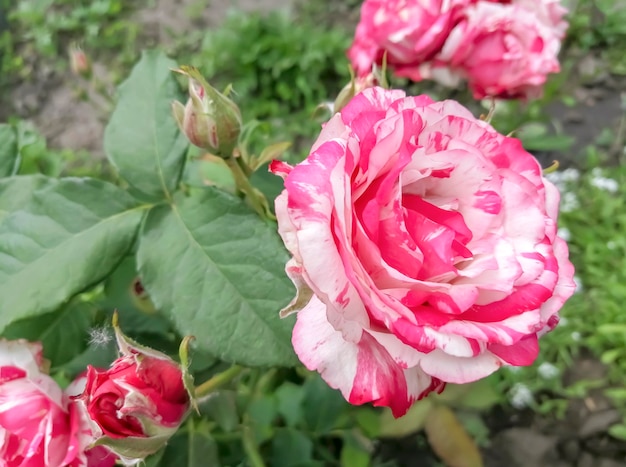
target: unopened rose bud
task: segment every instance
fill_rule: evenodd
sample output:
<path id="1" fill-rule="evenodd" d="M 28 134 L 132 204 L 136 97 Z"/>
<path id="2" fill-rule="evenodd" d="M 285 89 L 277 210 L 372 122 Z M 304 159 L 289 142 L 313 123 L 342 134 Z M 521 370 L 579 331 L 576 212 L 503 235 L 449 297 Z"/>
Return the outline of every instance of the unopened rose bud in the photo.
<path id="1" fill-rule="evenodd" d="M 182 422 L 190 406 L 190 397 L 184 385 L 182 368 L 165 354 L 137 345 L 127 338 L 116 327 L 116 335 L 122 356 L 113 362 L 109 370 L 101 370 L 88 366 L 84 392 L 76 399 L 81 402 L 92 423 L 93 446 L 103 446 L 120 457 L 124 463 L 133 464 L 162 448 L 176 431 Z"/>
<path id="2" fill-rule="evenodd" d="M 76 45 L 72 45 L 69 49 L 70 68 L 73 73 L 78 76 L 81 76 L 86 78 L 90 77 L 92 71 L 91 62 L 88 57 L 82 49 Z"/>
<path id="3" fill-rule="evenodd" d="M 365 76 L 353 78 L 339 93 L 333 105 L 333 112 L 340 112 L 355 95 L 368 88 L 374 87 L 378 84 L 378 80 L 374 74 L 372 73 Z"/>
<path id="4" fill-rule="evenodd" d="M 225 95 L 221 93 L 207 83 L 196 68 L 188 67 L 181 67 L 177 72 L 186 75 L 189 79 L 189 99 L 185 105 L 179 102 L 173 102 L 172 107 L 174 116 L 181 130 L 187 137 L 191 143 L 222 157 L 230 157 L 237 144 L 242 124 L 241 112 L 236 104 Z"/>

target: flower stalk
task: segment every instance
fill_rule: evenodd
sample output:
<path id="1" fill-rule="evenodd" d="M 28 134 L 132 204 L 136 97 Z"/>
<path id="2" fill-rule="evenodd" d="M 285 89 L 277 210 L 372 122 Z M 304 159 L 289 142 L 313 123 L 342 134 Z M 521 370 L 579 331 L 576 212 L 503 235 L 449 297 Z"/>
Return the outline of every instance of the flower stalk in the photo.
<path id="1" fill-rule="evenodd" d="M 198 398 L 208 395 L 221 386 L 231 381 L 239 375 L 244 369 L 244 368 L 238 365 L 234 365 L 223 372 L 219 373 L 195 388 L 195 397 Z"/>

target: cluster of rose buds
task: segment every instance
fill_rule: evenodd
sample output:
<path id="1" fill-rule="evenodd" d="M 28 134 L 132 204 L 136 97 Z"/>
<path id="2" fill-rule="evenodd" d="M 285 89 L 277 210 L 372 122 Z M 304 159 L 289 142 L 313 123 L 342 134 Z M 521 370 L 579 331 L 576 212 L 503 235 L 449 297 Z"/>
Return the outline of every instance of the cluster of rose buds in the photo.
<path id="1" fill-rule="evenodd" d="M 559 0 L 366 0 L 363 4 L 354 42 L 347 54 L 360 77 L 369 73 L 374 63 L 380 64 L 384 58 L 397 75 L 416 81 L 432 79 L 449 86 L 456 86 L 462 79 L 466 80 L 475 97 L 530 98 L 539 97 L 548 74 L 559 72 L 558 52 L 568 24 L 562 19 L 567 10 L 559 4 Z"/>
<path id="2" fill-rule="evenodd" d="M 162 448 L 182 422 L 190 406 L 190 396 L 184 386 L 181 367 L 164 354 L 138 346 L 123 335 L 116 326 L 116 334 L 121 355 L 108 370 L 100 370 L 90 367 L 63 391 L 45 371 L 42 345 L 21 340 L 14 341 L 0 340 L 0 465 L 8 467 L 36 466 L 41 467 L 111 467 L 119 461 L 127 465 L 133 465 Z"/>

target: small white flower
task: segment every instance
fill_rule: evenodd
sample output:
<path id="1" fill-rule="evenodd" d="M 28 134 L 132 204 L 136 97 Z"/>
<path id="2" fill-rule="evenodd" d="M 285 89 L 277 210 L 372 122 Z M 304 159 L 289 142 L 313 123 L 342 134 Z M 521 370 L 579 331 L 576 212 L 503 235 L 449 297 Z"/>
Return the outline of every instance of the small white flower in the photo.
<path id="1" fill-rule="evenodd" d="M 607 242 L 607 248 L 611 250 L 614 250 L 617 246 L 616 242 L 612 240 Z"/>
<path id="2" fill-rule="evenodd" d="M 526 407 L 532 403 L 534 399 L 531 390 L 527 386 L 522 383 L 516 383 L 511 389 L 509 395 L 511 404 L 514 408 L 518 409 L 522 409 Z"/>
<path id="3" fill-rule="evenodd" d="M 539 375 L 544 379 L 552 379 L 558 376 L 560 372 L 558 368 L 554 365 L 548 362 L 543 362 L 545 363 L 540 364 L 537 370 Z"/>
<path id="4" fill-rule="evenodd" d="M 559 326 L 567 326 L 569 322 L 568 318 L 564 317 L 560 317 L 559 322 Z"/>
<path id="5" fill-rule="evenodd" d="M 521 367 L 517 366 L 505 366 L 504 368 L 509 372 L 515 374 L 515 373 L 519 373 L 521 371 Z"/>
<path id="6" fill-rule="evenodd" d="M 563 174 L 563 179 L 567 182 L 573 182 L 578 180 L 580 176 L 580 172 L 577 169 L 573 168 L 567 168 L 562 172 Z"/>
<path id="7" fill-rule="evenodd" d="M 566 227 L 562 227 L 558 229 L 557 234 L 559 237 L 566 241 L 569 241 L 571 238 L 571 234 L 570 230 Z"/>
<path id="8" fill-rule="evenodd" d="M 582 337 L 580 333 L 581 332 L 575 331 L 571 333 L 571 339 L 574 341 L 580 341 L 581 337 Z"/>
<path id="9" fill-rule="evenodd" d="M 617 181 L 613 179 L 601 176 L 591 178 L 590 183 L 593 186 L 599 189 L 607 191 L 611 193 L 615 193 L 619 190 L 619 185 Z"/>
<path id="10" fill-rule="evenodd" d="M 561 200 L 561 212 L 571 212 L 578 208 L 580 204 L 577 197 L 575 193 L 571 192 L 563 192 Z"/>
<path id="11" fill-rule="evenodd" d="M 572 168 L 569 168 L 562 171 L 558 171 L 550 173 L 545 175 L 545 178 L 554 184 L 560 191 L 564 191 L 566 188 L 568 183 L 574 182 L 578 180 L 580 176 L 580 172 L 576 169 Z"/>

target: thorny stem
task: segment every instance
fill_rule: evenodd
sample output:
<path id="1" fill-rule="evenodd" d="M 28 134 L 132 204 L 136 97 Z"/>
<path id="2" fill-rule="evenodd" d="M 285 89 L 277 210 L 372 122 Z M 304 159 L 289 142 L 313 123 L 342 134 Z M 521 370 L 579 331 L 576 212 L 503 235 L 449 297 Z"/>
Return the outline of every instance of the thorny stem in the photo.
<path id="1" fill-rule="evenodd" d="M 229 382 L 239 375 L 244 369 L 242 366 L 235 365 L 222 372 L 217 374 L 208 380 L 195 387 L 195 397 L 200 398 L 209 394 L 216 390 L 219 387 Z"/>

